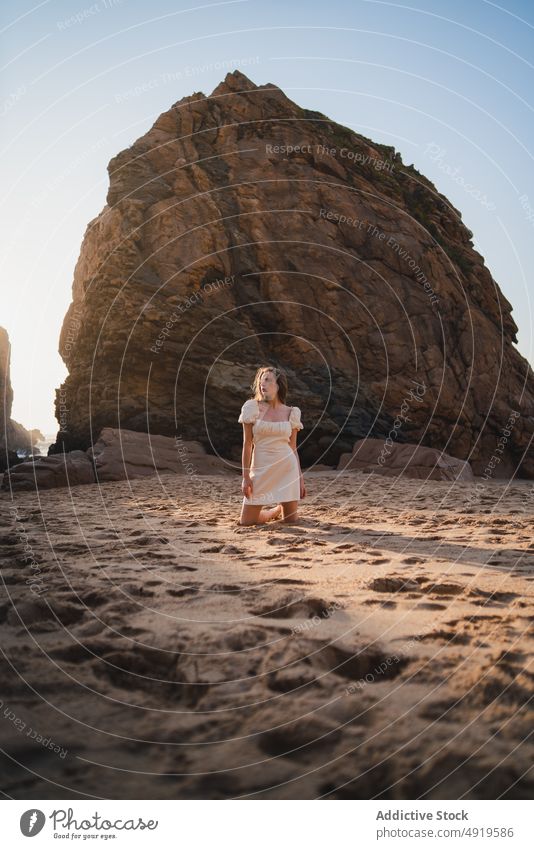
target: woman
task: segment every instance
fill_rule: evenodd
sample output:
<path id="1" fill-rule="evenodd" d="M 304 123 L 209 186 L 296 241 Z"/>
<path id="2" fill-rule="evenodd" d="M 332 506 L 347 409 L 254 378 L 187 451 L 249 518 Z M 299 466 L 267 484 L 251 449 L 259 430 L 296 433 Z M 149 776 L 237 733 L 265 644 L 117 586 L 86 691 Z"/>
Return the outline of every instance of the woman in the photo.
<path id="1" fill-rule="evenodd" d="M 238 421 L 243 424 L 243 442 L 242 459 L 243 473 L 242 484 L 243 502 L 239 525 L 261 524 L 279 518 L 286 523 L 297 520 L 298 501 L 306 495 L 296 444 L 298 430 L 303 429 L 299 407 L 288 407 L 285 403 L 288 385 L 285 373 L 276 367 L 262 366 L 256 373 L 253 384 L 254 397 L 244 402 Z M 278 502 L 276 507 L 268 509 L 263 505 Z"/>

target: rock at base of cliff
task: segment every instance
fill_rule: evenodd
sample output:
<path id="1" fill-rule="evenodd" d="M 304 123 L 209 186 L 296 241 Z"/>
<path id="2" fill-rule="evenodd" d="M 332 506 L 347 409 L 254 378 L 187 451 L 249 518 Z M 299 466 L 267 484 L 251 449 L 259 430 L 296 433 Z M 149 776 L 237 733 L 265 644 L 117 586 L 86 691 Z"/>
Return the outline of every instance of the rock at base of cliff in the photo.
<path id="1" fill-rule="evenodd" d="M 5 471 L 1 488 L 14 491 L 49 488 L 134 479 L 168 472 L 192 475 L 220 475 L 233 473 L 231 467 L 216 456 L 207 454 L 203 446 L 197 442 L 121 429 L 104 428 L 95 444 L 86 451 L 76 450 L 43 457 L 37 457 L 23 462 Z"/>
<path id="2" fill-rule="evenodd" d="M 351 454 L 342 454 L 336 469 L 360 471 L 368 473 L 372 472 L 391 477 L 402 475 L 417 479 L 448 480 L 474 480 L 473 472 L 469 462 L 454 457 L 436 449 L 410 443 L 404 443 L 388 445 L 385 440 L 368 438 L 359 440 L 355 443 Z"/>
<path id="3" fill-rule="evenodd" d="M 85 452 L 77 450 L 68 453 L 55 455 L 48 457 L 39 457 L 19 463 L 6 471 L 3 476 L 2 489 L 15 491 L 52 488 L 95 483 L 95 478 L 92 461 Z"/>
<path id="4" fill-rule="evenodd" d="M 175 438 L 122 429 L 104 428 L 101 432 L 98 440 L 86 453 L 93 459 L 98 482 L 131 479 L 168 472 L 193 475 L 202 474 L 214 475 L 227 473 L 231 471 L 227 463 L 215 456 L 206 454 L 204 447 L 196 441 L 183 441 L 179 437 Z"/>

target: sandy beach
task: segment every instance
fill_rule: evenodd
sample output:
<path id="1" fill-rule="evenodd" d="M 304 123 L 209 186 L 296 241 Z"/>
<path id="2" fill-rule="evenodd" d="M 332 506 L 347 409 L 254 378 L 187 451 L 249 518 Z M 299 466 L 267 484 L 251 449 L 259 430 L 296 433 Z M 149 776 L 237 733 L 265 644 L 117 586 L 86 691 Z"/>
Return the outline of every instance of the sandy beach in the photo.
<path id="1" fill-rule="evenodd" d="M 534 493 L 532 481 L 442 482 L 331 472 L 305 473 L 307 492 L 297 525 L 238 526 L 240 477 L 206 476 L 202 491 L 181 474 L 32 493 L 0 494 L 1 621 L 3 636 L 0 742 L 3 792 L 14 798 L 182 799 L 533 798 L 533 754 Z"/>

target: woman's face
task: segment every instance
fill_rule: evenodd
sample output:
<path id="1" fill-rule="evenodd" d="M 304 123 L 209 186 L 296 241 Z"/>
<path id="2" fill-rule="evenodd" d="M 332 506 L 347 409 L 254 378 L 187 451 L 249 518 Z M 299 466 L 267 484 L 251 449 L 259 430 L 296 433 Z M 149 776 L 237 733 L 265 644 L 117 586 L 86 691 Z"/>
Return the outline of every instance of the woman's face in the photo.
<path id="1" fill-rule="evenodd" d="M 278 384 L 272 371 L 264 371 L 260 378 L 259 385 L 262 398 L 267 401 L 271 401 L 276 398 L 278 390 Z"/>

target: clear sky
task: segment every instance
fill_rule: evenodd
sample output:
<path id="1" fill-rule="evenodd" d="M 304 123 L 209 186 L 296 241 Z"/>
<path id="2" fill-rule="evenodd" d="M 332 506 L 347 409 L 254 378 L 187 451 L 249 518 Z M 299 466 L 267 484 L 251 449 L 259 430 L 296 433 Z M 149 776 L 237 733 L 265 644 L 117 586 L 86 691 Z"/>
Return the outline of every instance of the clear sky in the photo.
<path id="1" fill-rule="evenodd" d="M 188 0 L 70 0 L 3 0 L 0 10 L 2 76 L 0 80 L 2 223 L 1 324 L 9 331 L 12 347 L 13 417 L 24 424 L 53 434 L 58 427 L 53 414 L 54 391 L 68 373 L 57 351 L 61 324 L 70 300 L 73 272 L 86 226 L 104 207 L 108 185 L 107 166 L 109 159 L 144 133 L 161 113 L 182 97 L 198 90 L 208 95 L 229 70 L 239 68 L 257 84 L 274 83 L 301 106 L 318 110 L 382 144 L 393 145 L 408 163 L 430 178 L 462 214 L 491 273 L 514 308 L 519 351 L 533 363 L 532 284 L 534 261 L 534 170 L 533 165 L 534 3 L 519 0 L 494 3 L 483 0 L 414 0 L 410 3 L 375 0 L 283 0 L 231 0 L 211 3 Z"/>

